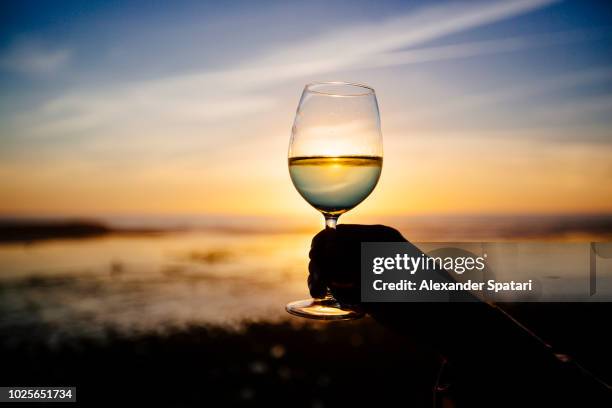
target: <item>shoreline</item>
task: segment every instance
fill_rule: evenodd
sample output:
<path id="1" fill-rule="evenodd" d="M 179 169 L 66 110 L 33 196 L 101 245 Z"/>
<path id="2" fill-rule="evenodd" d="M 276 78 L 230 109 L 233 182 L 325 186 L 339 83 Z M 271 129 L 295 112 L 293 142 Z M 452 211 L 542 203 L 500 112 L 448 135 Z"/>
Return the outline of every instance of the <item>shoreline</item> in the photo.
<path id="1" fill-rule="evenodd" d="M 88 218 L 60 217 L 0 217 L 0 244 L 11 243 L 25 243 L 57 239 L 80 239 L 116 235 L 139 236 L 171 233 L 200 232 L 239 234 L 317 233 L 322 225 L 294 221 L 284 222 L 283 218 L 257 217 L 214 217 L 210 216 L 194 217 L 110 217 Z M 483 242 L 528 241 L 603 242 L 612 241 L 612 214 L 602 214 L 567 215 L 562 214 L 535 218 L 531 215 L 492 215 L 390 217 L 364 217 L 359 219 L 359 223 L 387 224 L 404 233 L 413 242 Z M 353 217 L 345 217 L 346 223 L 351 223 Z"/>

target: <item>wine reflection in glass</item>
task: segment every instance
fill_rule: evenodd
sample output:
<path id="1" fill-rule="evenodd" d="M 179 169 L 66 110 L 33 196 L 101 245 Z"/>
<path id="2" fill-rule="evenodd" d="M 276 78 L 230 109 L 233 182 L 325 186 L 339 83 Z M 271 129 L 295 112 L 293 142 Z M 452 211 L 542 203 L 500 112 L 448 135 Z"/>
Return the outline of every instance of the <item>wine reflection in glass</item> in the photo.
<path id="1" fill-rule="evenodd" d="M 306 85 L 302 94 L 295 117 L 289 148 L 288 160 L 290 176 L 296 189 L 305 200 L 324 215 L 326 228 L 335 228 L 339 216 L 358 205 L 372 192 L 378 181 L 382 170 L 382 138 L 378 105 L 374 89 L 366 85 L 341 82 L 318 82 Z M 347 320 L 359 318 L 363 315 L 357 308 L 339 303 L 328 291 L 325 297 L 295 301 L 287 304 L 286 309 L 289 313 L 303 317 L 324 320 Z"/>

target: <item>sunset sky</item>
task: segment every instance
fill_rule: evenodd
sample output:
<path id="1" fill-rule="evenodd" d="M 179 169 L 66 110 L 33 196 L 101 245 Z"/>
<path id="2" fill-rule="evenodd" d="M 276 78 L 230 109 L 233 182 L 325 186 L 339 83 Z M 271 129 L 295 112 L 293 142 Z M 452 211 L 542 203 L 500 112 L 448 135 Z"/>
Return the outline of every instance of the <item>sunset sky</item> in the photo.
<path id="1" fill-rule="evenodd" d="M 89 215 L 114 214 L 185 214 L 306 215 L 314 212 L 294 190 L 287 171 L 287 150 L 293 116 L 305 82 L 336 80 L 364 83 L 376 88 L 381 112 L 385 152 L 382 178 L 373 195 L 355 210 L 355 214 L 482 213 L 612 213 L 612 6 L 603 2 L 506 1 L 468 2 L 339 1 L 303 2 L 28 2 L 2 2 L 0 14 L 0 214 Z"/>

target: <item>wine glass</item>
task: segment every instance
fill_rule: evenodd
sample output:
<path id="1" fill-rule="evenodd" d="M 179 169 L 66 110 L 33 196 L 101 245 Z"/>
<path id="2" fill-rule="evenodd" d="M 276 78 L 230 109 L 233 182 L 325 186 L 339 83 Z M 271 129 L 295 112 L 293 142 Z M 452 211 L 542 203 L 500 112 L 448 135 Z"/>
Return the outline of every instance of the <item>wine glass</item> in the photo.
<path id="1" fill-rule="evenodd" d="M 382 138 L 378 105 L 374 89 L 366 85 L 342 82 L 316 82 L 305 86 L 296 113 L 289 147 L 288 162 L 290 175 L 295 188 L 306 201 L 324 215 L 326 228 L 335 228 L 339 216 L 362 202 L 375 188 L 382 170 Z M 303 317 L 324 320 L 348 320 L 362 317 L 363 313 L 350 305 L 341 305 L 329 292 L 322 298 L 296 301 L 287 304 L 286 309 L 289 313 Z"/>

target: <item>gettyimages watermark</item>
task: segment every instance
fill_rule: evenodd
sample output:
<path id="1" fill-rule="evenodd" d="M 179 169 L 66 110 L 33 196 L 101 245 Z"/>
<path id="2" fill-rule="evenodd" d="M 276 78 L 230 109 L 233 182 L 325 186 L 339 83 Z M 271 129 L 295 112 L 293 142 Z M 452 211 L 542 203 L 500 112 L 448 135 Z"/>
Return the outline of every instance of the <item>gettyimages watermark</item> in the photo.
<path id="1" fill-rule="evenodd" d="M 361 301 L 366 302 L 467 302 L 480 300 L 502 302 L 612 302 L 612 243 L 417 243 L 398 242 L 394 243 L 362 243 L 361 254 Z"/>

